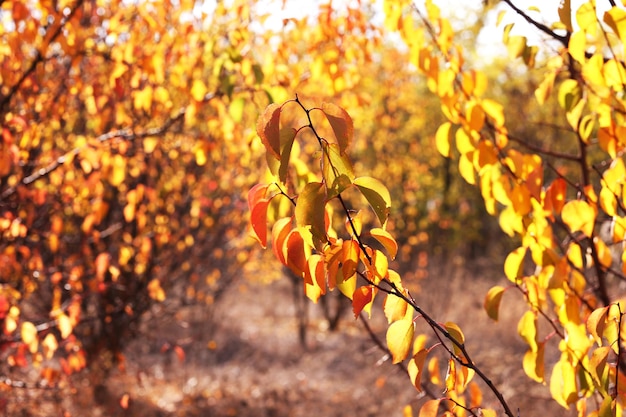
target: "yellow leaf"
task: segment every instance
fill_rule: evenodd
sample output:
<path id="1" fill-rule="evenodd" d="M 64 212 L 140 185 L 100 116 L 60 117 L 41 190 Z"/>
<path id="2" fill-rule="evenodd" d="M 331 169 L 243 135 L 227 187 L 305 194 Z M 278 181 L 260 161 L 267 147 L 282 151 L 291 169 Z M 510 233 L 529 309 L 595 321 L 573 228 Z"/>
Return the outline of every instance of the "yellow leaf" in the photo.
<path id="1" fill-rule="evenodd" d="M 35 325 L 31 322 L 23 322 L 21 328 L 20 335 L 23 343 L 27 345 L 31 353 L 36 353 L 38 346 L 38 332 Z"/>
<path id="2" fill-rule="evenodd" d="M 556 363 L 553 369 L 550 380 L 550 392 L 552 397 L 558 404 L 567 409 L 569 409 L 569 404 L 573 403 L 577 400 L 576 377 L 575 370 L 570 362 L 562 357 L 560 361 Z"/>
<path id="3" fill-rule="evenodd" d="M 580 63 L 585 63 L 586 43 L 586 33 L 581 30 L 572 34 L 570 38 L 568 49 L 569 52 L 572 57 L 573 58 Z"/>
<path id="4" fill-rule="evenodd" d="M 582 90 L 577 80 L 571 79 L 566 79 L 559 88 L 558 97 L 558 101 L 560 105 L 565 111 L 569 112 L 578 104 L 581 99 L 582 95 Z"/>
<path id="5" fill-rule="evenodd" d="M 461 155 L 459 159 L 459 172 L 466 182 L 472 185 L 476 184 L 476 180 L 474 171 L 473 158 L 473 152 L 469 152 L 469 153 Z"/>
<path id="6" fill-rule="evenodd" d="M 456 146 L 458 150 L 461 154 L 466 154 L 475 150 L 476 148 L 476 141 L 472 138 L 470 133 L 469 133 L 464 129 L 457 129 L 455 136 L 456 142 Z"/>
<path id="7" fill-rule="evenodd" d="M 448 361 L 448 367 L 445 379 L 445 388 L 446 392 L 451 392 L 455 390 L 456 386 L 456 379 L 457 375 L 456 370 L 456 363 L 451 357 Z"/>
<path id="8" fill-rule="evenodd" d="M 580 28 L 590 35 L 595 35 L 597 27 L 597 19 L 595 7 L 595 1 L 586 1 L 576 12 L 576 20 Z"/>
<path id="9" fill-rule="evenodd" d="M 65 314 L 61 314 L 57 319 L 57 326 L 61 334 L 61 336 L 62 340 L 63 340 L 70 336 L 73 330 L 72 322 L 70 318 L 66 315 Z"/>
<path id="10" fill-rule="evenodd" d="M 518 283 L 520 279 L 523 275 L 523 261 L 527 251 L 527 248 L 523 247 L 518 247 L 518 248 L 509 253 L 509 254 L 505 260 L 504 267 L 504 271 L 507 278 L 514 283 Z"/>
<path id="11" fill-rule="evenodd" d="M 517 331 L 520 336 L 526 341 L 532 351 L 536 352 L 538 348 L 537 337 L 537 318 L 536 314 L 532 311 L 527 311 L 522 317 L 519 322 Z"/>
<path id="12" fill-rule="evenodd" d="M 570 321 L 565 323 L 566 337 L 565 339 L 568 347 L 574 353 L 576 358 L 582 358 L 587 352 L 591 346 L 591 342 L 587 334 L 586 329 L 584 324 L 578 325 Z"/>
<path id="13" fill-rule="evenodd" d="M 318 301 L 321 296 L 326 293 L 326 284 L 325 277 L 326 273 L 324 260 L 320 254 L 313 254 L 308 257 L 307 262 L 308 267 L 305 271 L 305 295 L 315 303 Z"/>
<path id="14" fill-rule="evenodd" d="M 390 325 L 387 331 L 386 336 L 387 345 L 392 355 L 392 362 L 395 364 L 403 361 L 407 356 L 411 348 L 415 328 L 412 320 L 403 319 L 394 322 Z"/>
<path id="15" fill-rule="evenodd" d="M 372 208 L 377 216 L 384 229 L 391 207 L 391 199 L 390 194 L 385 185 L 375 178 L 365 176 L 357 178 L 352 183 L 357 186 Z"/>
<path id="16" fill-rule="evenodd" d="M 603 73 L 606 83 L 607 87 L 617 89 L 615 90 L 621 91 L 626 83 L 626 70 L 621 62 L 615 59 L 609 59 L 604 65 L 603 69 Z"/>
<path id="17" fill-rule="evenodd" d="M 617 213 L 617 199 L 614 193 L 611 189 L 606 186 L 603 186 L 600 191 L 599 199 L 600 205 L 603 211 L 609 216 L 615 216 Z"/>
<path id="18" fill-rule="evenodd" d="M 452 339 L 453 339 L 460 345 L 464 345 L 465 340 L 464 335 L 462 331 L 458 325 L 452 322 L 444 322 L 444 327 L 448 332 Z M 462 351 L 460 347 L 453 343 L 453 349 L 456 355 L 463 356 Z"/>
<path id="19" fill-rule="evenodd" d="M 204 82 L 196 78 L 193 82 L 190 92 L 193 99 L 199 102 L 204 100 L 208 90 Z"/>
<path id="20" fill-rule="evenodd" d="M 540 105 L 543 105 L 551 94 L 554 84 L 556 76 L 555 72 L 551 72 L 544 78 L 538 87 L 535 91 L 535 97 L 537 101 Z"/>
<path id="21" fill-rule="evenodd" d="M 112 186 L 118 186 L 122 184 L 125 178 L 126 172 L 126 161 L 124 157 L 120 154 L 116 154 L 113 158 L 111 162 L 111 167 L 112 171 L 109 179 Z"/>
<path id="22" fill-rule="evenodd" d="M 514 36 L 509 36 L 506 44 L 508 52 L 510 58 L 513 59 L 520 57 L 523 53 L 526 47 L 527 38 L 523 36 L 516 35 Z"/>
<path id="23" fill-rule="evenodd" d="M 496 127 L 500 127 L 504 126 L 505 119 L 504 114 L 504 110 L 503 105 L 493 100 L 489 99 L 482 99 L 481 104 L 482 108 L 485 112 L 493 121 Z"/>
<path id="24" fill-rule="evenodd" d="M 58 343 L 54 334 L 48 333 L 42 342 L 43 351 L 45 359 L 51 359 L 58 348 Z"/>
<path id="25" fill-rule="evenodd" d="M 611 267 L 612 261 L 612 255 L 608 247 L 603 240 L 596 236 L 593 238 L 593 242 L 596 248 L 597 257 L 599 262 L 602 267 L 607 268 Z"/>
<path id="26" fill-rule="evenodd" d="M 451 139 L 451 128 L 452 124 L 450 122 L 446 122 L 438 127 L 435 137 L 436 147 L 438 151 L 442 156 L 446 157 L 450 157 Z"/>
<path id="27" fill-rule="evenodd" d="M 388 294 L 385 299 L 383 308 L 384 312 L 389 324 L 405 317 L 407 310 L 408 303 L 403 299 L 397 296 L 392 294 Z"/>
<path id="28" fill-rule="evenodd" d="M 563 222 L 567 225 L 572 233 L 579 231 L 589 237 L 593 236 L 593 231 L 596 217 L 596 213 L 593 207 L 585 201 L 579 200 L 567 202 L 563 207 L 561 214 Z"/>
<path id="29" fill-rule="evenodd" d="M 626 11 L 621 8 L 617 7 L 613 7 L 606 12 L 603 17 L 604 22 L 608 24 L 622 42 L 623 43 L 626 39 Z"/>
<path id="30" fill-rule="evenodd" d="M 505 289 L 500 286 L 493 286 L 488 292 L 485 298 L 484 307 L 489 317 L 495 321 L 498 321 L 498 316 L 500 303 Z"/>
<path id="31" fill-rule="evenodd" d="M 543 383 L 545 378 L 544 373 L 545 366 L 544 361 L 544 356 L 545 348 L 543 343 L 538 345 L 538 349 L 534 351 L 532 349 L 528 350 L 524 356 L 523 361 L 523 369 L 527 376 L 539 383 Z"/>

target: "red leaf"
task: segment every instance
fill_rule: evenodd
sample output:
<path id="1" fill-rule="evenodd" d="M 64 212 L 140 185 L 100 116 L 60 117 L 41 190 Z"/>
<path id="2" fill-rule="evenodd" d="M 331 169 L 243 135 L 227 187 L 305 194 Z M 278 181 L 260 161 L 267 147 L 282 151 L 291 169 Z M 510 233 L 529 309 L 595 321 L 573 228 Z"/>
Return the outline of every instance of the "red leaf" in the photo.
<path id="1" fill-rule="evenodd" d="M 268 188 L 268 184 L 257 184 L 251 188 L 248 193 L 248 202 L 249 210 L 252 211 L 254 207 L 260 200 L 265 198 L 265 195 Z"/>
<path id="2" fill-rule="evenodd" d="M 282 107 L 274 102 L 268 106 L 259 118 L 257 122 L 257 132 L 268 152 L 280 160 L 280 115 Z"/>
<path id="3" fill-rule="evenodd" d="M 272 231 L 272 244 L 274 253 L 276 257 L 283 265 L 287 265 L 283 249 L 284 243 L 291 230 L 291 218 L 281 218 L 275 222 Z"/>
<path id="4" fill-rule="evenodd" d="M 369 285 L 367 286 L 362 286 L 356 289 L 353 295 L 352 303 L 353 305 L 353 310 L 355 318 L 357 318 L 361 312 L 366 306 L 372 302 L 373 298 L 373 287 Z M 370 308 L 366 310 L 371 318 L 371 304 Z"/>
<path id="5" fill-rule="evenodd" d="M 257 202 L 253 208 L 251 212 L 250 220 L 255 236 L 264 249 L 267 245 L 267 211 L 269 204 L 269 200 L 264 199 Z"/>
<path id="6" fill-rule="evenodd" d="M 302 276 L 303 272 L 308 269 L 307 260 L 305 250 L 304 241 L 297 229 L 291 231 L 286 239 L 286 246 L 284 250 L 287 266 L 297 275 Z"/>

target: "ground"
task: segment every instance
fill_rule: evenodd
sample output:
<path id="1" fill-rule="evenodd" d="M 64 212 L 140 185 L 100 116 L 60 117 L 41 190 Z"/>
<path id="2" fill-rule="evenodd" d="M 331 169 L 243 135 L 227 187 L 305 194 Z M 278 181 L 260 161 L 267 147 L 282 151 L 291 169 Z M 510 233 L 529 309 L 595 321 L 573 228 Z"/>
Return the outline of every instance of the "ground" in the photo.
<path id="1" fill-rule="evenodd" d="M 162 416 L 253 416 L 257 417 L 344 416 L 402 416 L 406 406 L 411 404 L 416 417 L 420 405 L 425 399 L 411 384 L 406 374 L 389 360 L 365 330 L 364 325 L 347 310 L 336 331 L 330 331 L 318 305 L 309 304 L 310 317 L 307 329 L 307 346 L 300 345 L 291 282 L 288 277 L 261 284 L 258 279 L 239 279 L 212 308 L 192 304 L 177 306 L 175 315 L 166 314 L 164 306 L 157 306 L 143 319 L 140 337 L 126 346 L 124 367 L 112 370 L 94 387 L 94 378 L 88 375 L 78 376 L 66 391 L 45 390 L 34 395 L 25 393 L 10 415 L 44 415 L 157 417 Z M 499 323 L 491 322 L 482 308 L 482 300 L 488 288 L 503 279 L 496 268 L 469 268 L 462 264 L 449 263 L 444 267 L 432 266 L 428 280 L 419 283 L 421 289 L 416 297 L 422 308 L 439 321 L 454 321 L 462 327 L 466 335 L 469 352 L 511 404 L 520 417 L 541 415 L 562 416 L 576 415 L 559 407 L 550 399 L 547 387 L 529 380 L 521 371 L 521 362 L 526 346 L 516 333 L 516 325 L 523 309 L 520 295 L 513 290 L 505 294 Z M 374 307 L 373 316 L 368 322 L 375 334 L 383 340 L 386 324 L 380 308 Z M 484 391 L 485 403 L 497 408 L 492 396 Z M 127 398 L 128 406 L 125 410 L 121 405 Z"/>

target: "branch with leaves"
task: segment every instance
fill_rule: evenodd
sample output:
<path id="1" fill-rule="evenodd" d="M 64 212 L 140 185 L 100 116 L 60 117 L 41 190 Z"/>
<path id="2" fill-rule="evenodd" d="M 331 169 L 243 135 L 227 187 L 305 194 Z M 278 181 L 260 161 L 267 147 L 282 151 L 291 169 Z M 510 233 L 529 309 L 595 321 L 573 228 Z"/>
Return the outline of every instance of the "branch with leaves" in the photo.
<path id="1" fill-rule="evenodd" d="M 354 129 L 352 120 L 345 110 L 333 104 L 325 103 L 318 107 L 307 108 L 298 96 L 280 105 L 270 105 L 259 119 L 257 130 L 268 154 L 268 164 L 274 180 L 273 184 L 259 184 L 250 190 L 248 201 L 251 214 L 251 226 L 255 236 L 264 247 L 268 244 L 267 226 L 268 218 L 272 220 L 271 243 L 277 259 L 302 278 L 306 295 L 316 303 L 329 290 L 337 289 L 352 300 L 354 316 L 359 317 L 365 312 L 371 315 L 373 301 L 378 293 L 386 294 L 384 313 L 389 323 L 385 340 L 394 364 L 402 363 L 407 360 L 407 372 L 415 387 L 422 391 L 421 379 L 429 357 L 432 350 L 440 346 L 449 358 L 447 362 L 448 370 L 444 384 L 445 396 L 434 398 L 427 408 L 445 401 L 453 403 L 449 409 L 460 408 L 474 415 L 496 415 L 492 410 L 482 409 L 477 399 L 477 386 L 472 390 L 473 394 L 466 398 L 467 388 L 475 374 L 488 386 L 508 416 L 513 417 L 513 413 L 503 396 L 486 374 L 472 359 L 465 345 L 463 331 L 454 323 L 439 323 L 419 306 L 417 302 L 403 286 L 400 275 L 389 267 L 389 261 L 395 258 L 398 248 L 396 241 L 386 229 L 391 203 L 389 192 L 382 182 L 370 177 L 356 177 L 347 153 L 351 144 Z M 291 153 L 295 139 L 302 136 L 305 131 L 311 132 L 320 150 L 319 171 L 300 172 L 297 176 L 290 175 Z M 364 214 L 350 206 L 350 193 L 355 189 L 370 205 L 379 226 L 367 229 L 363 220 Z M 306 123 L 296 128 L 281 124 L 281 116 L 294 104 L 306 115 Z M 425 320 L 437 342 L 427 349 L 422 338 L 415 338 L 415 320 Z M 321 135 L 318 125 L 314 124 L 312 114 L 320 112 L 327 121 L 334 137 L 332 141 Z M 346 228 L 344 238 L 331 225 L 342 218 Z M 292 210 L 283 211 L 277 200 L 286 196 Z M 372 237 L 386 252 L 366 244 L 364 236 Z M 297 197 L 288 197 L 283 189 L 298 189 Z M 339 203 L 337 209 L 332 208 L 334 200 Z"/>

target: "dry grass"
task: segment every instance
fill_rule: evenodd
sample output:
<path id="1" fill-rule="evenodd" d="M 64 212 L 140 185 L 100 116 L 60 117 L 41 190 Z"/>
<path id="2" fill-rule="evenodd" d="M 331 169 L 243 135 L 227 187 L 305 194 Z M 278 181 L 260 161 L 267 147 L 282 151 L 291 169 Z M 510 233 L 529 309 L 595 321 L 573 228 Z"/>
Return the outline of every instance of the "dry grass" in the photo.
<path id="1" fill-rule="evenodd" d="M 291 283 L 288 279 L 273 280 L 281 271 L 274 261 L 268 261 L 263 269 L 248 272 L 249 277 L 230 289 L 214 310 L 198 305 L 176 306 L 176 314 L 170 315 L 156 309 L 146 316 L 142 324 L 144 337 L 127 345 L 125 370 L 115 370 L 104 376 L 84 374 L 74 378 L 72 386 L 48 395 L 24 393 L 21 403 L 12 403 L 13 415 L 62 415 L 66 411 L 75 416 L 105 416 L 114 415 L 140 417 L 183 416 L 401 416 L 403 407 L 409 403 L 417 409 L 422 400 L 405 375 L 387 360 L 365 332 L 362 324 L 347 313 L 342 320 L 338 331 L 330 333 L 319 306 L 310 305 L 306 349 L 299 345 Z M 502 280 L 498 266 L 486 265 L 469 267 L 459 262 L 445 262 L 429 266 L 429 279 L 410 284 L 421 307 L 439 321 L 453 321 L 461 326 L 466 336 L 468 348 L 474 359 L 490 377 L 521 417 L 548 415 L 557 417 L 574 415 L 573 411 L 567 412 L 550 400 L 547 388 L 528 379 L 521 370 L 521 362 L 526 346 L 516 333 L 517 322 L 524 309 L 520 295 L 512 291 L 505 293 L 499 323 L 492 322 L 482 310 L 482 299 L 490 286 Z M 375 308 L 370 325 L 383 340 L 386 324 L 381 312 Z M 163 349 L 175 342 L 184 348 L 186 358 L 182 362 L 172 350 Z M 126 394 L 130 396 L 130 407 L 124 411 L 118 402 Z M 485 392 L 485 402 L 497 408 L 492 396 Z M 258 285 L 259 277 L 268 283 Z"/>

